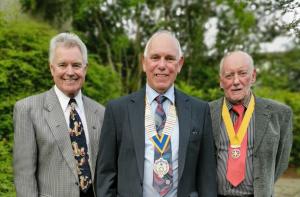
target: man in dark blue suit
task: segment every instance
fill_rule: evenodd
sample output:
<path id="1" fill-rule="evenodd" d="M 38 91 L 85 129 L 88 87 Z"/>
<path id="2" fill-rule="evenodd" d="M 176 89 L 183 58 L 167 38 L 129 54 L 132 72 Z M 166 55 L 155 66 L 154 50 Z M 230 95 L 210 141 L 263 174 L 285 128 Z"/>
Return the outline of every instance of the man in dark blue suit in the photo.
<path id="1" fill-rule="evenodd" d="M 139 197 L 158 197 L 162 196 L 171 197 L 176 196 L 180 197 L 195 196 L 212 197 L 216 196 L 216 171 L 210 112 L 208 103 L 197 100 L 182 93 L 174 87 L 174 82 L 182 67 L 184 61 L 179 42 L 170 31 L 159 31 L 150 38 L 145 48 L 143 60 L 143 69 L 147 77 L 147 85 L 139 91 L 112 101 L 107 106 L 100 141 L 97 161 L 96 178 L 96 192 L 98 197 L 118 196 Z"/>

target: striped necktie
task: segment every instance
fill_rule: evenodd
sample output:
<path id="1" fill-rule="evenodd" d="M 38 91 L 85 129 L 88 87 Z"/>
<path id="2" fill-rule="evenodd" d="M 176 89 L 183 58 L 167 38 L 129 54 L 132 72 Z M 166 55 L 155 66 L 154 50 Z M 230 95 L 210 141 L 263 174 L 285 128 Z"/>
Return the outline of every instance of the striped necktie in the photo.
<path id="1" fill-rule="evenodd" d="M 168 162 L 169 166 L 169 171 L 162 177 L 157 174 L 153 170 L 153 187 L 159 192 L 160 196 L 165 196 L 171 189 L 173 185 L 173 180 L 172 159 L 171 140 L 170 140 L 164 153 L 161 154 L 155 147 L 154 150 L 154 162 L 159 160 L 161 158 Z M 155 99 L 157 103 L 157 107 L 155 113 L 155 122 L 157 133 L 160 137 L 161 136 L 166 120 L 166 116 L 165 112 L 163 108 L 163 102 L 167 99 L 164 95 L 160 95 L 155 98 Z"/>

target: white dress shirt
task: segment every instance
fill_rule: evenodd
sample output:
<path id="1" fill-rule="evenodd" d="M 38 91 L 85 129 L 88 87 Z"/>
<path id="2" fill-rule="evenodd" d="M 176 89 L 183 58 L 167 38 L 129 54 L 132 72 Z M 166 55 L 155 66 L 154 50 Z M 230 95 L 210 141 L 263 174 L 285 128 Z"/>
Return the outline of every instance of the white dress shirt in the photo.
<path id="1" fill-rule="evenodd" d="M 143 197 L 160 197 L 159 193 L 154 189 L 153 184 L 153 175 L 154 153 L 154 147 L 151 141 L 147 137 L 145 134 L 145 148 L 144 169 L 143 192 Z M 167 197 L 173 197 L 177 196 L 178 176 L 178 160 L 179 138 L 179 128 L 178 117 L 175 126 L 174 131 L 170 131 L 171 135 L 172 160 L 173 174 L 173 186 L 166 196 Z M 154 100 L 159 94 L 154 90 L 146 83 L 146 90 L 147 102 L 150 104 L 153 117 L 155 116 L 155 111 L 158 103 Z M 174 85 L 172 85 L 163 95 L 169 98 L 163 103 L 163 107 L 167 117 L 169 111 L 168 111 L 170 104 L 175 102 L 174 89 Z"/>
<path id="2" fill-rule="evenodd" d="M 90 149 L 89 142 L 89 136 L 87 124 L 84 110 L 81 91 L 79 91 L 77 95 L 73 98 L 75 99 L 77 104 L 75 108 L 79 115 L 82 123 L 83 125 L 86 141 L 88 148 L 88 153 Z M 70 98 L 64 94 L 61 90 L 58 89 L 56 85 L 54 87 L 55 92 L 57 96 L 62 109 L 64 113 L 65 119 L 68 127 L 69 129 L 69 122 L 70 112 L 71 108 L 68 105 Z M 89 155 L 90 157 L 90 154 Z"/>

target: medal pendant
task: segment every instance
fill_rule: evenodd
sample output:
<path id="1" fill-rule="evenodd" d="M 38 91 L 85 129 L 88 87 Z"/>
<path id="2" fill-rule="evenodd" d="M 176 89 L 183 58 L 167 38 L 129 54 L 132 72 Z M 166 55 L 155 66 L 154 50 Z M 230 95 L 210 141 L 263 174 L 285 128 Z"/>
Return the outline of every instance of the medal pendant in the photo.
<path id="1" fill-rule="evenodd" d="M 233 148 L 231 151 L 231 157 L 234 159 L 238 159 L 239 158 L 241 153 L 240 148 Z"/>
<path id="2" fill-rule="evenodd" d="M 160 178 L 163 178 L 165 174 L 166 175 L 168 173 L 169 169 L 169 165 L 168 161 L 164 159 L 162 157 L 160 158 L 154 162 L 154 167 L 153 165 L 154 171 Z"/>

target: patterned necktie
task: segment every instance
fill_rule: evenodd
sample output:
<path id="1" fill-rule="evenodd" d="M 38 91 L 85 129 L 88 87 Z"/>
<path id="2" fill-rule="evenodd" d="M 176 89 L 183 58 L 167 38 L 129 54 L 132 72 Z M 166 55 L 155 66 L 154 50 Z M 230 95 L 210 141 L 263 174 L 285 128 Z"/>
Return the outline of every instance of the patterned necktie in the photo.
<path id="1" fill-rule="evenodd" d="M 165 196 L 171 189 L 173 185 L 173 178 L 172 161 L 171 140 L 170 140 L 164 153 L 162 155 L 155 147 L 154 150 L 154 162 L 160 159 L 161 157 L 168 162 L 169 166 L 169 171 L 162 177 L 161 177 L 154 172 L 156 171 L 153 171 L 153 187 L 159 192 L 160 196 Z M 157 132 L 159 136 L 161 136 L 166 120 L 166 116 L 165 112 L 163 108 L 163 102 L 167 99 L 164 95 L 160 95 L 155 98 L 158 104 L 155 113 L 155 123 Z"/>
<path id="2" fill-rule="evenodd" d="M 227 179 L 232 185 L 236 187 L 237 186 L 244 180 L 245 176 L 246 161 L 247 149 L 247 131 L 243 139 L 240 149 L 235 149 L 229 146 L 228 152 L 227 169 L 227 176 L 226 174 Z M 240 126 L 243 119 L 244 112 L 245 108 L 244 106 L 240 104 L 241 105 L 234 105 L 232 109 L 235 113 L 237 113 L 238 117 L 234 124 L 234 128 L 235 132 L 237 132 Z M 241 151 L 236 153 L 240 155 L 238 158 L 233 158 L 232 155 L 236 152 L 234 151 Z"/>
<path id="3" fill-rule="evenodd" d="M 88 149 L 86 141 L 86 139 L 83 127 L 82 122 L 79 115 L 75 109 L 76 104 L 76 100 L 72 98 L 69 102 L 69 106 L 71 107 L 70 114 L 69 132 L 74 156 L 77 164 L 77 170 L 79 181 L 79 185 L 80 189 L 82 192 L 86 192 L 92 184 L 90 167 L 89 164 L 88 159 L 89 161 Z"/>

